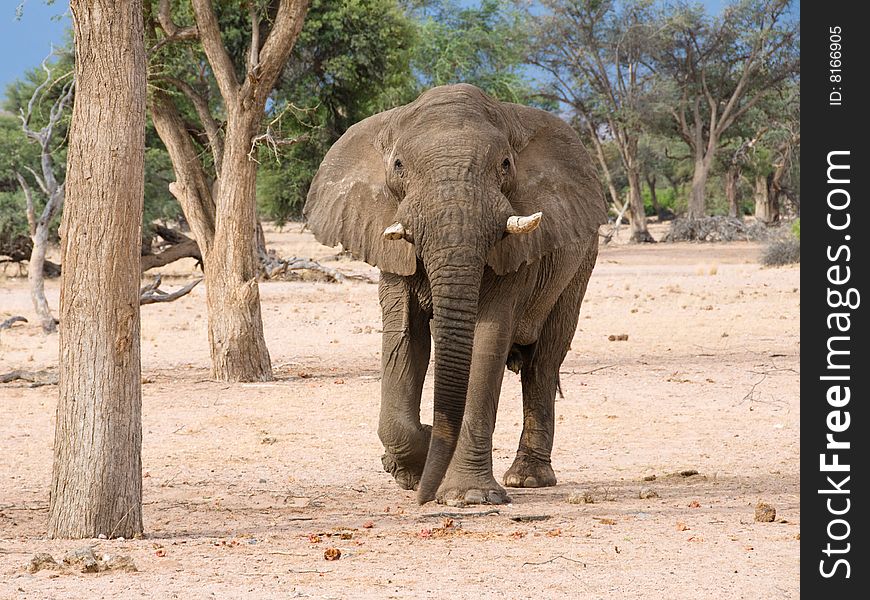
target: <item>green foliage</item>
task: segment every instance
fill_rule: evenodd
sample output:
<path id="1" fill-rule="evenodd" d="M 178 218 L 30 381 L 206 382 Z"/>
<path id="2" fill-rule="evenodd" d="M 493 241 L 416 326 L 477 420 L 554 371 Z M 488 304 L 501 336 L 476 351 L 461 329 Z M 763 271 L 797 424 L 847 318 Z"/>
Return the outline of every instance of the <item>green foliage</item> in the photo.
<path id="1" fill-rule="evenodd" d="M 657 2 L 653 0 L 611 1 L 541 0 L 525 11 L 523 3 L 485 0 L 313 0 L 289 63 L 267 106 L 266 122 L 275 138 L 296 139 L 295 145 L 258 149 L 257 198 L 262 216 L 280 223 L 299 216 L 310 182 L 326 151 L 349 126 L 377 112 L 411 101 L 427 87 L 458 82 L 473 83 L 501 100 L 541 105 L 547 97 L 547 109 L 572 112 L 578 133 L 589 137 L 588 121 L 594 123 L 618 194 L 626 197 L 627 179 L 613 129 L 622 129 L 637 141 L 642 177 L 650 174 L 660 205 L 677 213 L 685 212 L 694 163 L 686 139 L 680 136 L 672 111 L 680 103 L 683 81 L 692 97 L 699 95 L 701 83 L 684 78 L 689 59 L 681 54 L 690 33 L 707 46 L 719 45 L 723 52 L 703 52 L 707 83 L 718 97 L 727 97 L 739 72 L 741 52 L 757 34 L 759 9 L 766 0 L 733 0 L 717 20 L 698 4 Z M 742 145 L 767 129 L 739 158 L 744 180 L 772 172 L 776 164 L 788 165 L 782 180 L 799 211 L 799 73 L 781 80 L 772 71 L 785 72 L 799 38 L 787 20 L 769 36 L 784 43 L 776 63 L 764 65 L 750 83 L 752 94 L 762 91 L 763 98 L 732 125 L 721 141 L 714 171 L 708 181 L 708 207 L 710 214 L 726 214 L 723 174 Z M 46 75 L 39 64 L 7 88 L 0 113 L 0 230 L 26 232 L 23 199 L 13 173 L 26 165 L 39 169 L 38 148 L 23 136 L 17 116 Z M 195 126 L 200 121 L 188 99 L 160 76 L 180 78 L 207 97 L 211 112 L 220 123 L 226 113 L 198 41 L 165 45 L 149 59 L 150 84 L 171 92 L 184 118 Z M 146 132 L 145 223 L 171 221 L 181 218 L 180 207 L 167 189 L 174 177 L 170 160 L 152 126 Z M 249 13 L 237 0 L 219 0 L 214 3 L 224 42 L 239 74 L 243 74 L 250 41 Z M 586 74 L 598 59 L 605 61 L 608 78 L 633 73 L 638 87 L 623 95 L 618 85 L 613 102 Z M 61 81 L 49 87 L 30 122 L 38 130 L 62 87 Z M 182 27 L 194 24 L 190 1 L 171 2 L 173 20 Z M 62 179 L 67 122 L 57 132 L 55 158 Z M 65 51 L 50 63 L 54 73 L 71 71 L 72 55 Z M 214 173 L 204 137 L 193 138 L 208 172 Z M 741 211 L 753 212 L 753 198 L 746 184 L 742 182 Z M 647 214 L 653 214 L 647 182 L 643 194 Z M 702 122 L 709 122 L 707 101 L 701 102 Z M 273 4 L 272 0 L 253 0 L 263 8 Z M 44 201 L 33 184 L 37 204 Z"/>
<path id="2" fill-rule="evenodd" d="M 656 186 L 656 198 L 658 203 L 661 208 L 667 209 L 675 213 L 676 211 L 676 200 L 673 189 L 667 188 L 660 188 Z M 651 193 L 648 186 L 643 186 L 642 193 L 644 204 L 644 211 L 647 216 L 655 216 L 656 212 L 653 207 Z"/>
<path id="3" fill-rule="evenodd" d="M 28 236 L 28 225 L 25 210 L 25 201 L 24 194 L 19 191 L 0 191 L 0 247 L 3 247 L 19 236 Z"/>
<path id="4" fill-rule="evenodd" d="M 19 190 L 19 185 L 15 176 L 16 171 L 26 173 L 25 167 L 39 168 L 39 155 L 37 146 L 29 141 L 22 131 L 19 119 L 7 113 L 0 113 L 0 192 L 10 192 Z"/>
<path id="5" fill-rule="evenodd" d="M 427 3 L 418 27 L 418 40 L 413 59 L 414 72 L 425 87 L 463 82 L 474 84 L 496 98 L 507 101 L 526 103 L 535 93 L 520 67 L 524 62 L 529 39 L 523 16 L 518 11 L 506 8 L 504 3 L 493 0 L 481 0 L 479 6 L 466 6 L 455 0 L 441 0 Z"/>
<path id="6" fill-rule="evenodd" d="M 258 205 L 262 215 L 281 224 L 300 214 L 311 180 L 328 148 L 353 124 L 373 114 L 413 99 L 418 91 L 409 66 L 411 52 L 415 42 L 413 23 L 402 11 L 395 0 L 313 0 L 289 64 L 273 96 L 274 103 L 271 109 L 272 128 L 282 137 L 296 139 L 300 142 L 275 154 L 267 147 L 261 148 L 257 189 Z"/>
<path id="7" fill-rule="evenodd" d="M 796 238 L 798 240 L 800 240 L 800 217 L 793 222 L 791 229 L 792 233 Z"/>
<path id="8" fill-rule="evenodd" d="M 19 119 L 9 114 L 0 113 L 0 247 L 17 237 L 29 235 L 25 206 L 25 198 L 16 177 L 16 172 L 21 174 L 28 182 L 33 192 L 33 198 L 36 210 L 41 212 L 45 199 L 36 187 L 32 177 L 26 168 L 29 167 L 37 171 L 40 167 L 38 146 L 24 135 Z M 56 233 L 57 222 L 52 228 L 52 234 Z"/>

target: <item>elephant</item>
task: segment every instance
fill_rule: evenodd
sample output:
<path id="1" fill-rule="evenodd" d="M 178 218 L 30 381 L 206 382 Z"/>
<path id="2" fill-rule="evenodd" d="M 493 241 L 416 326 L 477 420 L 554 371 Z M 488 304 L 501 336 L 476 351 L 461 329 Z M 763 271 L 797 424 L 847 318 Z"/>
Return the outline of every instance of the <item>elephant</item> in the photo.
<path id="1" fill-rule="evenodd" d="M 495 100 L 473 85 L 458 84 L 432 88 L 408 104 L 371 116 L 350 127 L 326 154 L 310 186 L 302 214 L 319 242 L 342 248 L 381 270 L 378 289 L 383 321 L 381 403 L 378 432 L 384 447 L 383 466 L 404 489 L 416 489 L 420 505 L 433 500 L 452 505 L 508 503 L 511 499 L 492 473 L 492 438 L 505 365 L 522 375 L 523 427 L 516 458 L 502 480 L 509 487 L 539 487 L 556 485 L 551 459 L 554 431 L 554 407 L 559 371 L 577 327 L 580 306 L 598 254 L 598 226 L 606 222 L 606 207 L 597 171 L 574 130 L 559 117 L 540 109 Z M 434 410 L 432 427 L 420 423 L 421 395 L 430 355 L 434 353 Z"/>

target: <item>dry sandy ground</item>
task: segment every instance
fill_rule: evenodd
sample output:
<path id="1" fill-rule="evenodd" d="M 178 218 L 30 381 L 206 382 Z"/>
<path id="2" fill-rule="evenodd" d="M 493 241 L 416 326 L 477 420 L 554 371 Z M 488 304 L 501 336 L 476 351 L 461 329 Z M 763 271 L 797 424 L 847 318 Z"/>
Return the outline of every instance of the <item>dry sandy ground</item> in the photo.
<path id="1" fill-rule="evenodd" d="M 573 346 L 561 371 L 565 398 L 558 401 L 554 465 L 560 485 L 544 490 L 512 490 L 513 503 L 485 516 L 486 507 L 448 508 L 432 504 L 420 507 L 381 470 L 378 437 L 380 318 L 375 285 L 365 283 L 271 282 L 260 285 L 267 338 L 277 379 L 271 384 L 227 384 L 209 381 L 204 288 L 172 304 L 142 307 L 145 539 L 88 541 L 99 553 L 131 555 L 138 573 L 27 573 L 25 566 L 36 552 L 48 552 L 58 559 L 84 543 L 44 538 L 51 467 L 56 387 L 0 386 L 0 598 L 640 598 L 797 598 L 799 567 L 799 268 L 765 269 L 758 264 L 758 244 L 705 244 L 613 245 L 602 251 L 587 294 Z M 33 324 L 4 331 L 0 340 L 0 370 L 54 368 L 57 336 L 45 338 Z M 495 441 L 494 460 L 497 478 L 510 466 L 522 426 L 519 377 L 506 371 Z M 334 254 L 294 227 L 268 236 L 281 254 L 324 258 Z M 32 315 L 24 279 L 0 278 L 0 320 L 14 314 Z M 754 507 L 761 500 L 777 507 L 777 523 L 754 523 Z M 346 272 L 377 274 L 362 262 L 325 262 Z M 174 264 L 169 288 L 194 276 L 191 266 Z M 570 493 L 587 489 L 595 503 L 569 504 Z M 51 305 L 58 306 L 57 281 L 48 283 Z M 325 550 L 340 548 L 340 561 L 324 560 Z M 423 413 L 431 419 L 431 381 Z M 608 341 L 609 335 L 626 333 L 628 341 Z M 700 474 L 688 477 L 672 474 L 689 468 Z M 659 495 L 641 500 L 641 487 Z"/>

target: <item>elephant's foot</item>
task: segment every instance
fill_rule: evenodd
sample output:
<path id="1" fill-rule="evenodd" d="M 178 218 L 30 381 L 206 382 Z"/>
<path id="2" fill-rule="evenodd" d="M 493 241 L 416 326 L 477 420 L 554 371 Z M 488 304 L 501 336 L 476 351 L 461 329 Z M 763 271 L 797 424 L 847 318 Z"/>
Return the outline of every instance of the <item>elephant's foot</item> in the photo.
<path id="1" fill-rule="evenodd" d="M 533 488 L 542 487 L 547 487 L 556 485 L 556 478 L 553 470 L 549 462 L 533 458 L 523 454 L 518 454 L 513 464 L 504 476 L 504 484 L 509 487 Z"/>
<path id="2" fill-rule="evenodd" d="M 495 480 L 492 476 L 452 476 L 448 474 L 437 492 L 436 499 L 437 503 L 460 507 L 478 504 L 489 504 L 496 505 L 509 503 L 511 500 L 507 493 Z"/>
<path id="3" fill-rule="evenodd" d="M 416 490 L 425 465 L 431 433 L 431 425 L 422 425 L 420 432 L 410 444 L 410 450 L 399 452 L 394 449 L 387 448 L 381 459 L 385 471 L 391 474 L 402 489 L 411 490 Z"/>

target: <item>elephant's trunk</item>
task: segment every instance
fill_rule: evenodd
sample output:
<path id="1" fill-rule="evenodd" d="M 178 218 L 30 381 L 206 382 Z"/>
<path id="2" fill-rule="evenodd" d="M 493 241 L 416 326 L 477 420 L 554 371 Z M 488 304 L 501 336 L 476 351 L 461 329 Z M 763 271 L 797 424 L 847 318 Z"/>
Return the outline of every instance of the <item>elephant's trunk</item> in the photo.
<path id="1" fill-rule="evenodd" d="M 418 488 L 418 502 L 422 504 L 432 500 L 445 475 L 457 445 L 465 408 L 483 264 L 483 260 L 473 248 L 453 246 L 446 250 L 427 256 L 424 260 L 429 279 L 432 298 L 433 315 L 431 327 L 434 344 L 434 410 L 432 434 L 426 463 Z"/>

